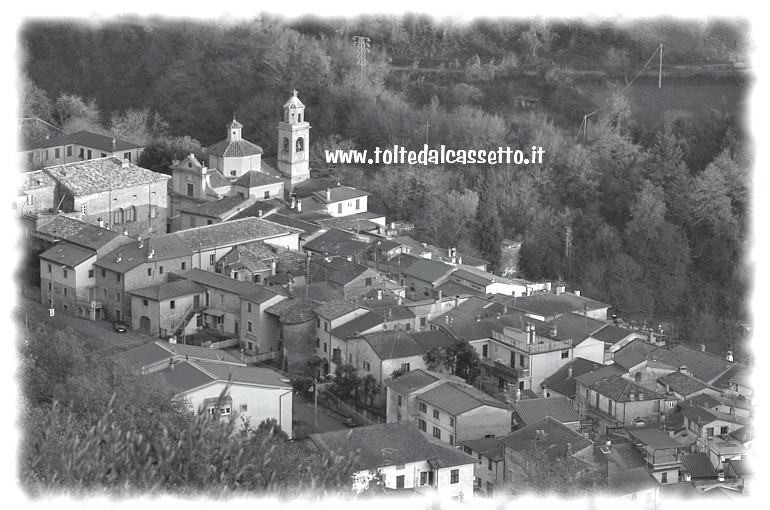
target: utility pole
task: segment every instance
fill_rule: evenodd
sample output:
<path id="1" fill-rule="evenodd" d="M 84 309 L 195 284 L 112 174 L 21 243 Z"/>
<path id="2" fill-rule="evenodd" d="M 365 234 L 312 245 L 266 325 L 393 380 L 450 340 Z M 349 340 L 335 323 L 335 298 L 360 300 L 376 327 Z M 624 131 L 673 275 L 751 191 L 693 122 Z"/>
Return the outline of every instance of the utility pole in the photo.
<path id="1" fill-rule="evenodd" d="M 662 86 L 662 68 L 663 50 L 663 46 L 661 42 L 659 49 L 660 50 L 659 69 L 659 88 L 663 87 Z"/>

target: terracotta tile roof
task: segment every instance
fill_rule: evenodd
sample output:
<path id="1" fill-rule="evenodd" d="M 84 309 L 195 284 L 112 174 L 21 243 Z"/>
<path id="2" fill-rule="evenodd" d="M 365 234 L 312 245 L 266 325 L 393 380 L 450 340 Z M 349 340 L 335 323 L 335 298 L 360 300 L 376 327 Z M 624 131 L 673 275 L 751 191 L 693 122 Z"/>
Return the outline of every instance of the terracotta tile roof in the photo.
<path id="1" fill-rule="evenodd" d="M 593 443 L 572 429 L 553 418 L 547 417 L 540 421 L 520 429 L 501 439 L 502 443 L 507 447 L 517 452 L 524 452 L 535 446 L 545 451 L 549 458 L 553 459 L 565 456 L 569 443 L 573 453 L 590 447 Z"/>
<path id="2" fill-rule="evenodd" d="M 315 282 L 308 285 L 297 285 L 294 290 L 296 296 L 306 296 L 318 306 L 320 304 L 335 300 L 344 300 L 344 295 L 327 281 L 323 281 L 321 282 Z"/>
<path id="3" fill-rule="evenodd" d="M 283 180 L 265 173 L 253 170 L 249 170 L 233 182 L 232 185 L 248 188 L 252 188 L 283 183 Z"/>
<path id="4" fill-rule="evenodd" d="M 637 332 L 609 324 L 591 336 L 608 344 L 615 344 L 631 335 L 635 334 Z"/>
<path id="5" fill-rule="evenodd" d="M 664 398 L 664 396 L 657 393 L 635 383 L 627 380 L 617 375 L 612 375 L 605 379 L 598 381 L 591 385 L 591 389 L 603 395 L 616 402 L 628 402 L 632 400 L 631 395 L 633 395 L 635 400 L 651 400 Z"/>
<path id="6" fill-rule="evenodd" d="M 610 496 L 616 497 L 620 497 L 638 493 L 650 489 L 658 487 L 659 484 L 656 478 L 648 472 L 646 467 L 638 467 L 629 469 L 612 469 L 608 474 L 608 488 Z"/>
<path id="7" fill-rule="evenodd" d="M 499 437 L 492 437 L 490 438 L 485 438 L 463 441 L 460 444 L 495 461 L 503 460 L 504 456 L 504 446 Z"/>
<path id="8" fill-rule="evenodd" d="M 278 293 L 271 289 L 266 288 L 258 284 L 233 279 L 214 272 L 197 269 L 193 269 L 180 275 L 181 277 L 198 283 L 206 287 L 221 289 L 233 294 L 237 294 L 245 300 L 257 303 L 263 303 L 275 297 Z"/>
<path id="9" fill-rule="evenodd" d="M 506 405 L 494 399 L 490 396 L 472 387 L 449 382 L 446 382 L 420 394 L 416 398 L 425 402 L 446 412 L 451 415 L 456 416 L 477 408 L 484 406 L 489 406 L 501 409 L 508 409 Z"/>
<path id="10" fill-rule="evenodd" d="M 272 198 L 267 200 L 257 200 L 230 218 L 231 221 L 250 217 L 255 217 L 270 218 L 270 221 L 281 224 L 285 226 L 296 227 L 293 225 L 282 222 L 275 221 L 277 215 L 273 213 L 282 209 L 285 205 L 282 199 L 276 198 Z M 260 211 L 262 212 L 262 216 L 260 216 Z"/>
<path id="11" fill-rule="evenodd" d="M 208 176 L 208 181 L 211 187 L 215 189 L 225 188 L 229 188 L 231 184 L 229 180 L 222 174 L 222 172 L 216 169 L 209 169 L 207 174 Z"/>
<path id="12" fill-rule="evenodd" d="M 65 187 L 75 196 L 82 196 L 119 189 L 141 186 L 156 182 L 165 182 L 169 180 L 169 176 L 153 172 L 130 163 L 124 165 L 118 158 L 107 157 L 48 167 L 44 171 Z"/>
<path id="13" fill-rule="evenodd" d="M 163 378 L 168 385 L 178 392 L 183 393 L 214 383 L 217 379 L 212 375 L 202 370 L 196 365 L 188 361 L 177 363 L 158 371 L 157 374 Z"/>
<path id="14" fill-rule="evenodd" d="M 184 245 L 175 234 L 164 234 L 144 239 L 140 249 L 138 241 L 130 242 L 115 249 L 103 256 L 98 258 L 94 265 L 124 274 L 146 262 L 176 259 L 190 259 L 192 251 Z"/>
<path id="15" fill-rule="evenodd" d="M 743 476 L 756 474 L 753 468 L 749 459 L 729 459 L 725 462 L 730 465 L 737 476 Z"/>
<path id="16" fill-rule="evenodd" d="M 626 350 L 622 349 L 613 354 L 613 362 L 627 371 L 636 366 L 647 361 L 647 357 L 645 354 L 632 350 Z"/>
<path id="17" fill-rule="evenodd" d="M 452 345 L 454 341 L 447 333 L 440 329 L 430 330 L 419 332 L 414 332 L 410 333 L 415 342 L 426 352 L 432 348 L 437 347 L 446 348 Z"/>
<path id="18" fill-rule="evenodd" d="M 719 399 L 707 393 L 701 394 L 686 400 L 683 402 L 683 406 L 688 407 L 701 407 L 709 409 L 719 406 L 721 402 Z"/>
<path id="19" fill-rule="evenodd" d="M 131 290 L 130 294 L 140 297 L 145 297 L 156 301 L 160 301 L 177 297 L 202 293 L 206 288 L 195 282 L 188 280 L 177 280 L 139 289 Z"/>
<path id="20" fill-rule="evenodd" d="M 709 384 L 716 380 L 736 364 L 718 356 L 692 348 L 683 344 L 677 344 L 671 348 L 658 347 L 648 353 L 648 359 L 658 361 L 676 367 L 686 366 L 688 370 L 694 378 L 705 383 Z"/>
<path id="21" fill-rule="evenodd" d="M 359 456 L 358 470 L 376 469 L 388 465 L 408 464 L 423 461 L 433 461 L 434 465 L 442 467 L 452 467 L 477 463 L 476 459 L 449 446 L 433 442 L 419 430 L 413 421 L 402 421 L 316 434 L 311 434 L 310 438 L 321 450 L 341 454 L 357 451 Z"/>
<path id="22" fill-rule="evenodd" d="M 581 296 L 570 293 L 557 294 L 549 292 L 545 292 L 526 296 L 517 297 L 514 305 L 517 309 L 545 317 L 552 317 L 568 313 L 577 312 L 583 313 L 584 309 L 591 311 L 610 307 L 609 305 Z"/>
<path id="23" fill-rule="evenodd" d="M 344 286 L 350 283 L 362 275 L 370 269 L 366 266 L 357 263 L 356 265 L 347 269 L 337 272 L 327 279 L 330 281 Z M 373 276 L 377 274 L 374 272 Z"/>
<path id="24" fill-rule="evenodd" d="M 309 321 L 315 319 L 316 316 L 312 309 L 317 305 L 315 303 L 303 297 L 297 297 L 283 300 L 271 306 L 265 310 L 268 313 L 278 316 L 281 323 L 286 324 L 295 324 Z"/>
<path id="25" fill-rule="evenodd" d="M 179 231 L 175 233 L 179 238 L 190 250 L 195 251 L 247 243 L 282 236 L 300 231 L 259 218 L 252 217 Z"/>
<path id="26" fill-rule="evenodd" d="M 665 387 L 670 387 L 670 389 L 682 395 L 686 396 L 706 388 L 709 386 L 681 372 L 673 372 L 657 379 L 657 381 Z"/>
<path id="27" fill-rule="evenodd" d="M 55 186 L 56 182 L 53 178 L 41 170 L 30 172 L 21 174 L 22 180 L 21 190 L 28 190 L 37 189 L 45 187 Z"/>
<path id="28" fill-rule="evenodd" d="M 262 148 L 255 144 L 244 139 L 232 140 L 226 138 L 217 142 L 206 148 L 206 153 L 212 155 L 220 157 L 244 157 L 256 155 L 261 155 L 263 152 Z"/>
<path id="29" fill-rule="evenodd" d="M 390 305 L 392 306 L 372 307 L 373 311 L 381 316 L 388 321 L 395 321 L 415 318 L 415 315 L 410 308 L 403 305 Z"/>
<path id="30" fill-rule="evenodd" d="M 40 255 L 40 258 L 53 263 L 54 271 L 58 266 L 63 265 L 72 268 L 86 261 L 91 258 L 96 256 L 96 252 L 92 250 L 73 245 L 66 242 L 60 242 Z M 45 279 L 46 273 L 42 273 L 41 280 Z"/>
<path id="31" fill-rule="evenodd" d="M 368 247 L 368 243 L 357 239 L 354 234 L 336 229 L 332 229 L 320 235 L 314 239 L 305 243 L 303 249 L 326 255 L 337 255 L 345 257 L 350 256 L 355 256 L 366 251 Z"/>
<path id="32" fill-rule="evenodd" d="M 535 423 L 549 416 L 563 423 L 577 422 L 581 419 L 579 413 L 575 410 L 567 399 L 563 397 L 557 398 L 542 398 L 522 400 L 512 405 L 514 410 L 519 417 L 524 426 Z"/>
<path id="33" fill-rule="evenodd" d="M 372 195 L 370 193 L 346 186 L 339 186 L 328 188 L 330 192 L 330 198 L 328 201 L 326 189 L 324 189 L 314 192 L 313 195 L 325 203 L 334 203 Z"/>
<path id="34" fill-rule="evenodd" d="M 685 446 L 671 436 L 669 432 L 656 427 L 648 428 L 638 428 L 628 427 L 626 430 L 636 443 L 640 443 L 653 450 L 659 450 L 685 448 Z"/>
<path id="35" fill-rule="evenodd" d="M 323 304 L 323 305 L 317 307 L 313 310 L 316 314 L 325 319 L 332 320 L 343 316 L 360 308 L 358 305 L 344 300 L 333 300 Z"/>
<path id="36" fill-rule="evenodd" d="M 425 355 L 425 353 L 419 345 L 406 332 L 398 330 L 387 330 L 387 331 L 365 334 L 364 338 L 381 360 L 399 359 L 408 357 Z"/>
<path id="37" fill-rule="evenodd" d="M 602 365 L 598 364 L 599 368 L 591 372 L 585 373 L 579 376 L 574 377 L 577 382 L 587 387 L 592 387 L 597 382 L 614 375 L 621 375 L 627 372 L 615 365 Z"/>
<path id="38" fill-rule="evenodd" d="M 113 152 L 113 137 L 86 131 L 80 131 L 75 133 L 57 137 L 49 138 L 25 143 L 20 150 L 28 150 L 58 147 L 74 144 L 81 145 L 107 152 Z M 115 151 L 127 150 L 143 147 L 140 145 L 115 138 Z"/>
<path id="39" fill-rule="evenodd" d="M 214 376 L 220 381 L 231 381 L 235 383 L 260 386 L 265 386 L 275 388 L 290 388 L 292 387 L 287 378 L 275 371 L 264 367 L 242 366 L 211 362 L 198 361 L 194 363 L 201 368 Z"/>
<path id="40" fill-rule="evenodd" d="M 296 185 L 294 191 L 297 195 L 298 198 L 305 198 L 314 194 L 315 192 L 335 187 L 338 185 L 337 181 L 332 179 L 324 179 L 310 178 Z"/>
<path id="41" fill-rule="evenodd" d="M 226 363 L 243 364 L 242 362 L 225 351 L 183 344 L 172 344 L 160 341 L 155 341 L 116 355 L 114 360 L 133 370 L 139 369 L 143 366 L 148 367 L 162 363 L 168 363 L 170 358 L 215 361 Z"/>
<path id="42" fill-rule="evenodd" d="M 752 387 L 752 372 L 749 367 L 736 363 L 713 383 L 716 386 L 720 388 L 726 388 L 732 383 L 738 384 L 742 386 Z"/>
<path id="43" fill-rule="evenodd" d="M 449 280 L 444 283 L 435 287 L 434 291 L 436 292 L 441 291 L 444 296 L 453 296 L 457 295 L 464 296 L 470 295 L 477 296 L 481 296 L 486 295 L 484 291 L 471 288 L 453 280 Z"/>
<path id="44" fill-rule="evenodd" d="M 409 394 L 422 388 L 439 380 L 438 374 L 421 369 L 417 369 L 408 372 L 397 378 L 387 382 L 387 387 L 398 393 L 404 395 Z"/>
<path id="45" fill-rule="evenodd" d="M 331 334 L 337 338 L 345 340 L 351 338 L 357 337 L 375 328 L 382 329 L 382 325 L 385 321 L 381 315 L 370 311 L 343 324 L 331 330 Z"/>
<path id="46" fill-rule="evenodd" d="M 705 453 L 686 453 L 681 456 L 682 470 L 687 472 L 691 475 L 692 479 L 717 478 L 717 472 L 708 457 Z"/>
<path id="47" fill-rule="evenodd" d="M 121 244 L 125 244 L 134 241 L 132 238 L 98 226 L 84 223 L 79 231 L 65 238 L 68 243 L 74 244 L 94 250 L 101 248 L 116 238 L 120 238 Z"/>
<path id="48" fill-rule="evenodd" d="M 599 368 L 598 363 L 579 357 L 565 365 L 543 381 L 543 386 L 567 397 L 572 399 L 576 394 L 576 382 L 575 377 L 588 373 Z M 570 368 L 572 368 L 572 378 L 568 377 Z"/>
<path id="49" fill-rule="evenodd" d="M 214 218 L 218 218 L 229 213 L 242 209 L 249 198 L 233 196 L 231 197 L 224 197 L 218 200 L 205 202 L 200 204 L 179 209 L 179 211 L 196 215 Z"/>
<path id="50" fill-rule="evenodd" d="M 699 407 L 690 407 L 682 412 L 683 416 L 701 426 L 709 424 L 715 421 L 722 421 L 744 425 L 748 424 L 750 420 L 746 418 L 733 414 L 729 414 L 718 411 L 714 409 L 706 409 Z"/>
<path id="51" fill-rule="evenodd" d="M 59 239 L 66 239 L 83 231 L 89 224 L 67 216 L 61 214 L 54 216 L 52 220 L 42 225 L 36 229 L 36 233 L 47 237 L 51 237 Z"/>
<path id="52" fill-rule="evenodd" d="M 317 223 L 324 228 L 336 228 L 342 230 L 354 232 L 374 232 L 378 230 L 383 226 L 367 219 L 353 218 L 346 216 L 344 217 L 333 217 L 315 220 Z"/>
<path id="53" fill-rule="evenodd" d="M 269 221 L 302 230 L 301 237 L 306 237 L 316 232 L 322 228 L 319 225 L 296 218 L 279 214 L 272 214 Z"/>
<path id="54" fill-rule="evenodd" d="M 745 443 L 754 440 L 754 430 L 751 425 L 747 425 L 742 427 L 731 432 L 730 435 L 741 443 Z"/>
<path id="55" fill-rule="evenodd" d="M 402 271 L 404 275 L 426 282 L 433 283 L 446 276 L 456 269 L 449 265 L 439 262 L 427 259 L 420 259 L 412 264 L 407 268 Z"/>

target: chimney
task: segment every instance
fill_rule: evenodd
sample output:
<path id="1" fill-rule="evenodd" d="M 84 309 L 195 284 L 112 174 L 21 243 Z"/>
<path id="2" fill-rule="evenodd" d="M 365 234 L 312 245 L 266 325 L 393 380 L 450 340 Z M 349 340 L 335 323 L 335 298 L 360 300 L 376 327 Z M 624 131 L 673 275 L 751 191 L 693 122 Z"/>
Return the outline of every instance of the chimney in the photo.
<path id="1" fill-rule="evenodd" d="M 456 307 L 459 306 L 459 294 L 456 294 L 454 298 L 454 305 L 452 306 Z"/>
<path id="2" fill-rule="evenodd" d="M 440 303 L 441 303 L 443 295 L 443 294 L 442 290 L 438 290 L 437 302 Z"/>
<path id="3" fill-rule="evenodd" d="M 726 360 L 730 362 L 733 362 L 733 355 L 732 351 L 727 351 Z"/>
<path id="4" fill-rule="evenodd" d="M 377 300 L 382 300 L 382 289 L 377 289 Z"/>
<path id="5" fill-rule="evenodd" d="M 572 449 L 573 451 L 572 443 L 568 442 L 566 446 L 566 456 L 571 456 L 573 453 Z"/>
<path id="6" fill-rule="evenodd" d="M 568 379 L 572 379 L 573 373 L 573 366 L 571 365 L 568 366 L 567 376 Z"/>
<path id="7" fill-rule="evenodd" d="M 579 290 L 575 290 L 574 293 L 577 296 L 581 296 L 581 291 Z"/>
<path id="8" fill-rule="evenodd" d="M 155 252 L 153 248 L 150 248 L 148 252 L 147 258 L 150 259 L 152 259 L 154 255 L 154 251 Z"/>
<path id="9" fill-rule="evenodd" d="M 271 263 L 271 276 L 275 276 L 276 275 L 276 271 L 277 265 L 275 260 L 272 260 Z"/>
<path id="10" fill-rule="evenodd" d="M 258 210 L 258 218 L 261 218 L 263 214 L 263 210 L 259 209 L 261 210 Z"/>
<path id="11" fill-rule="evenodd" d="M 126 228 L 124 228 L 123 233 L 123 235 L 128 236 L 128 229 Z"/>
<path id="12" fill-rule="evenodd" d="M 705 344 L 701 343 L 700 346 L 700 351 L 705 352 L 706 352 L 706 348 Z"/>
<path id="13" fill-rule="evenodd" d="M 98 225 L 100 228 L 104 228 L 104 222 L 102 218 L 100 217 L 96 220 L 98 221 Z"/>
<path id="14" fill-rule="evenodd" d="M 565 291 L 565 286 L 563 285 L 557 285 L 556 290 L 556 294 L 559 295 L 564 293 Z"/>
<path id="15" fill-rule="evenodd" d="M 295 209 L 297 205 L 297 198 L 293 193 L 292 196 L 290 198 L 290 209 Z"/>
<path id="16" fill-rule="evenodd" d="M 138 247 L 139 249 L 143 248 L 143 240 L 141 236 L 138 239 Z"/>
<path id="17" fill-rule="evenodd" d="M 445 323 L 448 324 L 449 324 L 449 316 L 445 316 Z"/>
<path id="18" fill-rule="evenodd" d="M 527 344 L 531 344 L 530 345 L 535 343 L 535 335 L 536 331 L 534 325 L 530 324 L 527 324 L 526 326 L 527 340 Z"/>
<path id="19" fill-rule="evenodd" d="M 120 263 L 122 259 L 122 253 L 120 252 L 119 251 L 116 255 L 115 263 Z"/>
<path id="20" fill-rule="evenodd" d="M 114 137 L 112 140 L 112 151 L 113 153 L 116 149 L 116 140 Z"/>
<path id="21" fill-rule="evenodd" d="M 462 263 L 462 257 L 458 257 L 457 260 L 458 265 L 461 265 Z"/>
<path id="22" fill-rule="evenodd" d="M 331 201 L 331 188 L 326 188 L 326 201 L 329 202 Z"/>
<path id="23" fill-rule="evenodd" d="M 297 201 L 297 203 L 296 208 L 297 212 L 301 212 L 302 206 L 302 205 L 300 201 Z"/>
<path id="24" fill-rule="evenodd" d="M 520 388 L 517 388 L 515 394 L 515 402 L 519 402 L 521 399 L 521 393 L 522 393 Z"/>
<path id="25" fill-rule="evenodd" d="M 557 336 L 557 327 L 555 324 L 551 326 L 550 331 L 550 335 L 553 339 L 554 338 Z"/>
<path id="26" fill-rule="evenodd" d="M 547 282 L 546 281 L 545 286 L 546 291 L 551 292 L 551 282 Z"/>
<path id="27" fill-rule="evenodd" d="M 398 298 L 397 304 L 398 302 L 398 305 L 401 305 L 402 303 L 402 299 L 400 295 Z"/>
<path id="28" fill-rule="evenodd" d="M 390 224 L 390 228 L 391 230 L 395 230 L 395 222 L 391 221 Z"/>

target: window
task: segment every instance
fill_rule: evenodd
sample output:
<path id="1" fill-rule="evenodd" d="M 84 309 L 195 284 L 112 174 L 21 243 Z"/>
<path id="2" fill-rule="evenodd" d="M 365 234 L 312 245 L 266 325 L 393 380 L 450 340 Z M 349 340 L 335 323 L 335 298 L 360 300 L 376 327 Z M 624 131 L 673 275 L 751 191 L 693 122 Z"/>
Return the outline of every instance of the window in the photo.
<path id="1" fill-rule="evenodd" d="M 84 159 L 84 148 L 80 148 L 79 153 L 79 157 L 82 159 Z"/>
<path id="2" fill-rule="evenodd" d="M 70 145 L 66 147 L 66 156 L 70 157 L 71 155 L 72 157 L 72 146 Z"/>
<path id="3" fill-rule="evenodd" d="M 122 209 L 118 209 L 113 212 L 113 223 L 115 224 L 119 224 L 123 222 L 123 211 Z"/>
<path id="4" fill-rule="evenodd" d="M 192 183 L 188 183 L 186 184 L 187 196 L 192 197 L 194 196 L 194 184 Z"/>
<path id="5" fill-rule="evenodd" d="M 404 475 L 400 475 L 396 477 L 396 488 L 399 489 L 403 489 L 404 487 L 405 477 Z"/>
<path id="6" fill-rule="evenodd" d="M 248 302 L 250 303 L 247 303 L 247 311 L 248 313 L 252 313 L 252 303 Z"/>
<path id="7" fill-rule="evenodd" d="M 426 326 L 426 317 L 421 317 L 420 320 L 420 327 L 423 328 Z"/>
<path id="8" fill-rule="evenodd" d="M 211 225 L 213 224 L 213 220 L 209 219 L 208 221 L 207 219 L 207 225 Z"/>
<path id="9" fill-rule="evenodd" d="M 416 288 L 415 289 L 415 284 L 414 282 L 410 282 L 410 291 L 415 292 Z"/>
<path id="10" fill-rule="evenodd" d="M 451 433 L 449 436 L 449 442 L 450 446 L 454 446 L 454 437 Z"/>
<path id="11" fill-rule="evenodd" d="M 95 270 L 91 269 L 89 270 L 88 271 L 88 277 L 90 278 L 94 278 L 94 271 Z"/>
<path id="12" fill-rule="evenodd" d="M 270 199 L 270 191 L 268 190 L 264 192 L 264 198 L 265 200 Z"/>
<path id="13" fill-rule="evenodd" d="M 100 153 L 100 157 L 104 158 L 105 157 L 108 155 L 105 153 Z"/>
<path id="14" fill-rule="evenodd" d="M 170 308 L 171 309 L 175 309 L 175 300 L 171 300 L 169 304 Z"/>
<path id="15" fill-rule="evenodd" d="M 120 293 L 118 292 L 116 292 L 116 301 L 119 302 L 120 302 Z"/>
<path id="16" fill-rule="evenodd" d="M 146 307 L 148 306 L 148 301 L 147 299 L 143 299 L 143 306 Z"/>
<path id="17" fill-rule="evenodd" d="M 240 407 L 240 411 L 242 412 L 246 412 L 248 409 L 247 404 L 241 404 Z"/>
<path id="18" fill-rule="evenodd" d="M 253 325 L 252 321 L 247 321 L 247 330 L 248 332 L 252 332 L 252 329 Z"/>
<path id="19" fill-rule="evenodd" d="M 302 137 L 299 137 L 296 141 L 296 152 L 302 152 L 304 149 L 304 141 Z"/>
<path id="20" fill-rule="evenodd" d="M 449 420 L 449 424 L 450 426 L 454 426 L 455 424 L 455 419 L 452 417 L 450 417 Z"/>
<path id="21" fill-rule="evenodd" d="M 82 204 L 80 207 L 80 210 L 81 214 L 87 214 L 87 206 L 86 204 Z"/>
<path id="22" fill-rule="evenodd" d="M 569 356 L 569 351 L 567 350 L 561 352 L 561 359 L 567 359 Z"/>
<path id="23" fill-rule="evenodd" d="M 52 272 L 52 266 L 53 265 L 49 264 L 47 266 L 47 272 L 50 273 Z"/>
<path id="24" fill-rule="evenodd" d="M 520 363 L 519 363 L 521 367 L 523 367 L 525 366 L 525 362 L 524 355 L 520 355 L 519 358 Z"/>
<path id="25" fill-rule="evenodd" d="M 159 274 L 164 274 L 164 266 L 160 265 L 162 266 L 159 266 Z"/>
<path id="26" fill-rule="evenodd" d="M 132 222 L 136 221 L 135 216 L 135 206 L 130 206 L 132 207 L 128 207 L 125 211 L 125 221 L 128 222 Z"/>
<path id="27" fill-rule="evenodd" d="M 406 323 L 405 325 L 405 329 L 406 331 L 410 331 L 411 329 L 411 325 L 410 323 Z"/>
<path id="28" fill-rule="evenodd" d="M 106 276 L 106 271 L 107 270 L 103 269 L 102 268 L 101 273 L 102 278 L 105 278 Z"/>
<path id="29" fill-rule="evenodd" d="M 117 282 L 121 282 L 121 275 L 120 273 L 116 273 L 116 280 Z"/>
<path id="30" fill-rule="evenodd" d="M 488 470 L 492 471 L 493 469 L 493 465 L 491 464 L 493 464 L 491 459 L 489 459 L 488 462 Z"/>
<path id="31" fill-rule="evenodd" d="M 440 419 L 440 414 L 438 410 L 433 410 L 433 417 L 436 419 Z"/>
<path id="32" fill-rule="evenodd" d="M 31 195 L 27 195 L 27 201 L 28 205 L 33 205 L 34 203 L 34 195 L 30 194 Z"/>
<path id="33" fill-rule="evenodd" d="M 427 482 L 427 477 L 428 473 L 426 472 L 421 472 L 420 475 L 420 484 L 421 486 L 426 484 Z"/>
<path id="34" fill-rule="evenodd" d="M 423 413 L 427 413 L 427 405 L 424 403 L 419 403 L 419 411 Z"/>
<path id="35" fill-rule="evenodd" d="M 441 431 L 439 428 L 434 426 L 433 429 L 433 437 L 435 437 L 439 439 L 441 438 Z"/>
<path id="36" fill-rule="evenodd" d="M 47 148 L 45 151 L 45 160 L 47 161 L 49 158 L 49 151 Z"/>
<path id="37" fill-rule="evenodd" d="M 486 490 L 488 494 L 492 494 L 494 491 L 494 484 L 491 482 L 487 481 L 486 484 Z"/>
<path id="38" fill-rule="evenodd" d="M 371 286 L 372 284 L 372 279 L 371 277 L 367 277 L 365 280 L 365 286 Z"/>
<path id="39" fill-rule="evenodd" d="M 720 433 L 724 435 L 729 433 L 729 427 L 727 426 L 722 426 L 721 429 Z"/>
<path id="40" fill-rule="evenodd" d="M 52 288 L 52 286 L 50 282 L 49 281 L 47 285 L 48 287 L 48 291 L 51 292 Z"/>
<path id="41" fill-rule="evenodd" d="M 337 207 L 338 211 L 337 210 L 338 214 L 341 214 L 342 212 L 342 203 L 338 203 L 338 209 Z"/>
<path id="42" fill-rule="evenodd" d="M 667 472 L 663 472 L 661 475 L 661 483 L 663 484 L 667 483 L 668 479 L 667 481 L 668 474 Z"/>
<path id="43" fill-rule="evenodd" d="M 455 469 L 451 470 L 451 483 L 454 484 L 459 483 L 459 469 Z"/>
<path id="44" fill-rule="evenodd" d="M 369 371 L 371 370 L 370 364 L 368 361 L 364 361 L 363 364 L 363 366 L 364 370 Z"/>
<path id="45" fill-rule="evenodd" d="M 397 403 L 398 407 L 402 407 L 402 396 L 399 395 L 397 398 Z"/>
<path id="46" fill-rule="evenodd" d="M 221 410 L 221 414 L 222 416 L 226 416 L 231 414 L 231 409 L 228 405 L 227 407 L 223 407 Z"/>
<path id="47" fill-rule="evenodd" d="M 356 199 L 355 202 L 355 208 L 356 210 L 360 209 L 360 199 Z"/>
<path id="48" fill-rule="evenodd" d="M 426 432 L 427 428 L 427 424 L 425 420 L 419 419 L 418 422 L 418 427 L 420 431 Z"/>
<path id="49" fill-rule="evenodd" d="M 181 262 L 181 270 L 185 270 L 186 268 L 186 262 Z"/>
<path id="50" fill-rule="evenodd" d="M 315 339 L 317 340 L 317 344 L 316 347 L 319 348 L 320 348 L 320 340 L 319 338 Z"/>
<path id="51" fill-rule="evenodd" d="M 150 277 L 152 276 L 152 268 L 148 268 L 147 271 L 147 276 Z"/>
<path id="52" fill-rule="evenodd" d="M 215 263 L 215 254 L 211 254 L 209 258 L 209 264 L 213 266 Z"/>
<path id="53" fill-rule="evenodd" d="M 126 152 L 125 154 L 124 152 L 123 159 L 126 160 L 131 161 L 131 152 Z"/>
<path id="54" fill-rule="evenodd" d="M 326 354 L 327 350 L 327 344 L 328 343 L 324 342 L 324 351 Z"/>
<path id="55" fill-rule="evenodd" d="M 236 174 L 236 171 L 230 171 L 230 175 L 233 176 L 237 175 Z"/>
<path id="56" fill-rule="evenodd" d="M 430 287 L 426 286 L 425 285 L 424 291 L 424 295 L 427 297 L 431 296 L 430 295 Z"/>
<path id="57" fill-rule="evenodd" d="M 253 282 L 256 283 L 260 283 L 260 281 L 261 279 L 259 274 L 254 274 L 253 277 Z"/>
<path id="58" fill-rule="evenodd" d="M 321 322 L 320 318 L 317 318 L 317 327 L 320 327 L 321 326 Z"/>
<path id="59" fill-rule="evenodd" d="M 92 150 L 88 149 L 90 150 L 87 150 L 87 159 L 92 159 Z"/>
<path id="60" fill-rule="evenodd" d="M 706 430 L 706 437 L 710 437 L 714 436 L 714 427 L 707 427 Z"/>
<path id="61" fill-rule="evenodd" d="M 63 293 L 66 298 L 68 295 L 68 290 L 67 288 L 63 288 Z"/>
<path id="62" fill-rule="evenodd" d="M 401 368 L 401 370 L 406 372 L 410 371 L 410 363 L 402 363 Z"/>
<path id="63" fill-rule="evenodd" d="M 325 321 L 324 322 L 324 331 L 328 331 L 328 327 L 329 323 Z"/>

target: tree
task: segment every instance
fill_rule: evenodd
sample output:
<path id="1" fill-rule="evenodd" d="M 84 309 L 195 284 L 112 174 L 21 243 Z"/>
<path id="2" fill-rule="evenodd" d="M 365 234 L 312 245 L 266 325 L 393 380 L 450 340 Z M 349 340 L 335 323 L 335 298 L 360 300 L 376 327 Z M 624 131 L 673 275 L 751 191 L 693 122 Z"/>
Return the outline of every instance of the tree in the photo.
<path id="1" fill-rule="evenodd" d="M 473 346 L 465 340 L 457 340 L 447 350 L 447 361 L 452 368 L 452 373 L 463 379 L 470 384 L 474 383 L 481 373 L 481 363 L 479 354 Z"/>
<path id="2" fill-rule="evenodd" d="M 142 151 L 136 163 L 139 166 L 160 173 L 170 175 L 172 165 L 174 160 L 180 160 L 190 154 L 195 155 L 198 160 L 205 163 L 207 156 L 203 147 L 198 141 L 188 136 L 179 137 L 169 136 L 165 136 L 158 139 L 151 141 Z"/>
<path id="3" fill-rule="evenodd" d="M 502 255 L 503 231 L 499 216 L 496 197 L 495 180 L 491 169 L 487 169 L 485 177 L 479 196 L 476 216 L 478 248 L 483 258 L 489 262 L 489 271 L 493 272 L 499 269 Z"/>
<path id="4" fill-rule="evenodd" d="M 445 349 L 439 346 L 435 346 L 429 349 L 428 349 L 424 357 L 427 369 L 431 371 L 442 372 L 446 369 L 450 368 L 450 363 Z"/>
<path id="5" fill-rule="evenodd" d="M 72 133 L 81 130 L 91 130 L 100 133 L 104 131 L 100 121 L 100 112 L 95 100 L 87 102 L 79 96 L 73 95 L 68 95 L 63 93 L 56 99 L 54 110 L 54 118 L 66 133 Z"/>
<path id="6" fill-rule="evenodd" d="M 514 452 L 514 462 L 519 465 L 524 472 L 524 492 L 532 493 L 541 498 L 558 496 L 575 498 L 594 495 L 599 488 L 603 481 L 600 472 L 564 452 L 547 451 L 540 447 L 534 442 L 522 452 Z"/>

